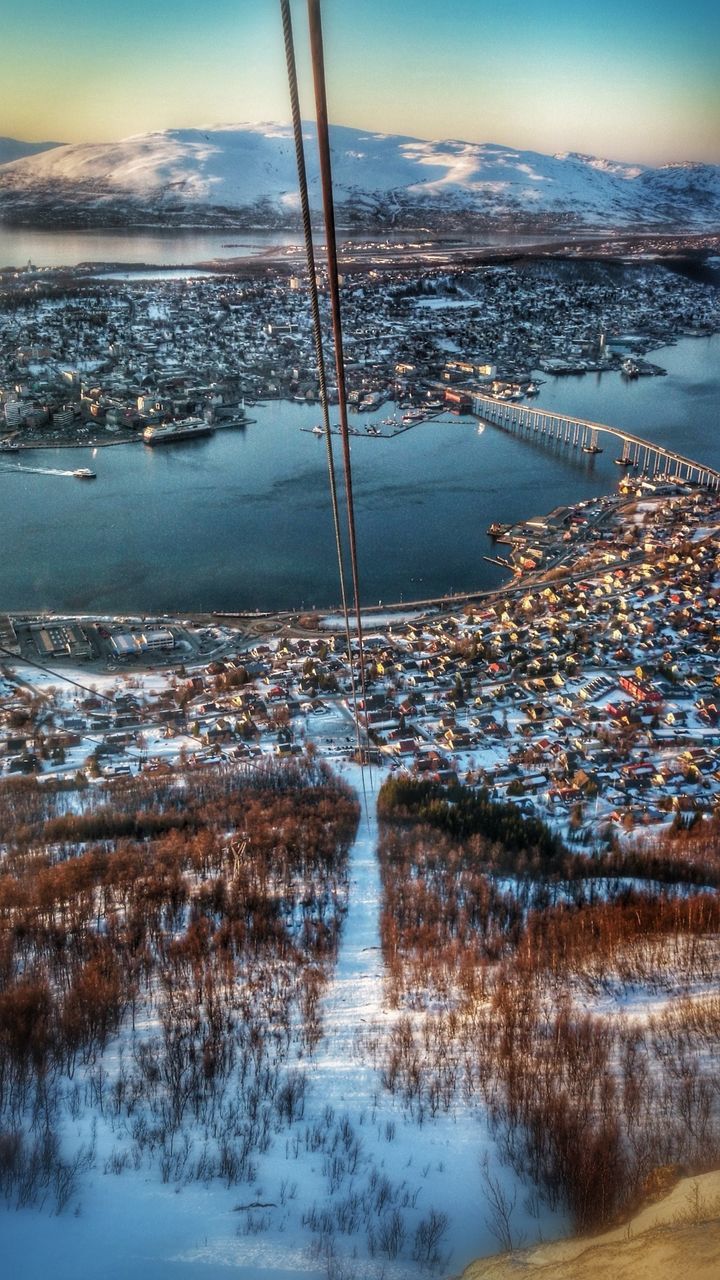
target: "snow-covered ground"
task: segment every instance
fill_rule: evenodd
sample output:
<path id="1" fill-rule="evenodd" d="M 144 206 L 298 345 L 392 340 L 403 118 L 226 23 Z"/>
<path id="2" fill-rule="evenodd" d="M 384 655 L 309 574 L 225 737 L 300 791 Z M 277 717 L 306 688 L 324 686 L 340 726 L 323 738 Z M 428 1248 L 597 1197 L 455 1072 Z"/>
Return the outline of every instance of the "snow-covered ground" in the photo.
<path id="1" fill-rule="evenodd" d="M 274 1137 L 271 1149 L 256 1158 L 256 1176 L 251 1186 L 164 1185 L 156 1171 L 125 1169 L 120 1175 L 103 1171 L 118 1138 L 104 1119 L 88 1108 L 79 1120 L 66 1123 L 68 1147 L 86 1143 L 95 1124 L 96 1160 L 67 1211 L 59 1218 L 36 1210 L 2 1211 L 0 1225 L 6 1274 L 24 1280 L 83 1280 L 100 1276 L 113 1280 L 169 1280 L 188 1275 L 220 1280 L 231 1267 L 240 1280 L 289 1280 L 300 1275 L 310 1280 L 400 1280 L 429 1272 L 412 1256 L 417 1226 L 433 1212 L 447 1217 L 435 1273 L 455 1273 L 476 1256 L 499 1247 L 488 1223 L 481 1162 L 487 1154 L 493 1174 L 517 1200 L 512 1226 L 519 1241 L 561 1233 L 563 1221 L 548 1215 L 540 1225 L 523 1204 L 527 1191 L 500 1162 L 482 1115 L 460 1103 L 448 1113 L 418 1125 L 404 1113 L 401 1103 L 382 1090 L 380 1079 L 362 1047 L 362 1036 L 379 1032 L 396 1016 L 386 1008 L 378 916 L 380 899 L 375 802 L 382 775 L 345 763 L 339 771 L 355 786 L 363 802 L 363 813 L 349 862 L 350 892 L 337 963 L 323 1002 L 323 1038 L 311 1058 L 298 1057 L 293 1065 L 308 1072 L 309 1088 L 303 1117 Z M 380 1254 L 379 1234 L 396 1211 L 403 1241 L 395 1259 Z M 324 1211 L 352 1216 L 355 1196 L 357 1226 L 346 1234 L 337 1225 L 331 1235 L 316 1230 Z"/>

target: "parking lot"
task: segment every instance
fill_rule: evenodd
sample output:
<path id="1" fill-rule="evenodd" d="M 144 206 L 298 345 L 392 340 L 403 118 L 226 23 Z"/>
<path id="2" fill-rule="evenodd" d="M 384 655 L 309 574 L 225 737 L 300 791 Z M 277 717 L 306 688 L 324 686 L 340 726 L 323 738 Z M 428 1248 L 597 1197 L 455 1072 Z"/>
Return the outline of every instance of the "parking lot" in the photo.
<path id="1" fill-rule="evenodd" d="M 339 703 L 323 703 L 321 708 L 317 708 L 305 715 L 306 738 L 321 747 L 324 755 L 347 755 L 354 750 L 356 743 L 355 725 L 350 713 Z"/>

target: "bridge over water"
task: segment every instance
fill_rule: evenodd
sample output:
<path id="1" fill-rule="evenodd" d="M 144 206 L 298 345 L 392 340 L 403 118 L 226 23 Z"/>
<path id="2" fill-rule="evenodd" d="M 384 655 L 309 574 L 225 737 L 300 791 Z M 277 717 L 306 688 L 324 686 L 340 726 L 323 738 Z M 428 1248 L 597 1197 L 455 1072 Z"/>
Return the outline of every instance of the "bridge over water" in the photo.
<path id="1" fill-rule="evenodd" d="M 607 437 L 609 443 L 618 442 L 617 462 L 625 468 L 636 467 L 648 477 L 663 475 L 679 481 L 688 481 L 716 490 L 720 489 L 720 471 L 621 429 L 537 408 L 532 405 L 513 404 L 477 393 L 472 397 L 473 412 L 485 421 L 517 435 L 531 436 L 549 442 L 556 441 L 591 455 L 601 453 Z"/>

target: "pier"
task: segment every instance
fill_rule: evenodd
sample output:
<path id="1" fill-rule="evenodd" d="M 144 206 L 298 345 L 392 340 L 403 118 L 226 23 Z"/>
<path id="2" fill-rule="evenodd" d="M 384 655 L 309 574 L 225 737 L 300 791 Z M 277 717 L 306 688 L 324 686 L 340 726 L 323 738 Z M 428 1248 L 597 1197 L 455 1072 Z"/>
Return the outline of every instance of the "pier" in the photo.
<path id="1" fill-rule="evenodd" d="M 614 460 L 622 467 L 636 467 L 649 478 L 664 476 L 673 480 L 697 484 L 716 491 L 720 489 L 720 472 L 708 466 L 621 429 L 529 406 L 509 403 L 476 393 L 472 399 L 473 413 L 484 421 L 520 436 L 531 436 L 541 441 L 560 443 L 593 456 L 603 451 L 603 444 L 617 442 L 618 454 Z"/>

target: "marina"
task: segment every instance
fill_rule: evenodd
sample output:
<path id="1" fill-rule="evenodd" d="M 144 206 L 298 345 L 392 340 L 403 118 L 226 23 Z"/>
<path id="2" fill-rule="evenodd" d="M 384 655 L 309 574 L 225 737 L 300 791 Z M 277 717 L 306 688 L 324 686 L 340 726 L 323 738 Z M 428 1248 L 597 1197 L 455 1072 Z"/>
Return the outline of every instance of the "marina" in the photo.
<path id="1" fill-rule="evenodd" d="M 98 453 L 98 485 L 59 485 L 56 476 L 88 465 L 89 448 L 22 452 L 22 465 L 32 472 L 17 471 L 11 454 L 3 461 L 2 494 L 5 535 L 18 550 L 0 563 L 0 600 L 4 608 L 198 611 L 296 608 L 335 604 L 337 597 L 325 455 L 307 436 L 318 423 L 318 407 L 277 401 L 256 404 L 247 430 L 219 430 L 200 444 L 179 441 L 171 448 L 113 447 Z M 480 436 L 474 415 L 447 416 L 403 429 L 383 446 L 365 432 L 363 416 L 351 414 L 353 461 L 366 604 L 496 587 L 508 574 L 482 557 L 493 554 L 489 526 L 531 519 L 538 511 L 613 491 L 622 471 L 637 475 L 637 468 L 615 466 L 616 448 L 594 457 L 560 444 L 541 444 L 535 432 L 519 437 L 488 425 Z M 581 381 L 549 378 L 534 401 L 538 408 L 614 425 L 672 450 L 681 438 L 686 454 L 720 468 L 715 409 L 720 391 L 720 338 L 684 339 L 661 353 L 669 376 L 628 381 L 618 373 Z M 398 415 L 397 405 L 388 401 L 377 411 L 376 422 Z M 236 547 L 234 556 L 218 555 L 218 547 Z"/>
<path id="2" fill-rule="evenodd" d="M 392 440 L 414 427 L 429 421 L 437 421 L 440 416 L 436 413 L 423 413 L 411 415 L 404 415 L 400 423 L 391 419 L 392 431 L 382 431 L 379 426 L 371 424 L 363 428 L 355 426 L 349 428 L 348 432 L 349 436 L 360 438 L 370 438 Z M 315 426 L 311 428 L 303 427 L 299 428 L 304 433 L 322 437 L 325 433 L 323 427 Z M 341 431 L 339 425 L 333 425 L 331 429 L 331 435 L 340 437 Z M 382 421 L 387 424 L 387 419 Z"/>

